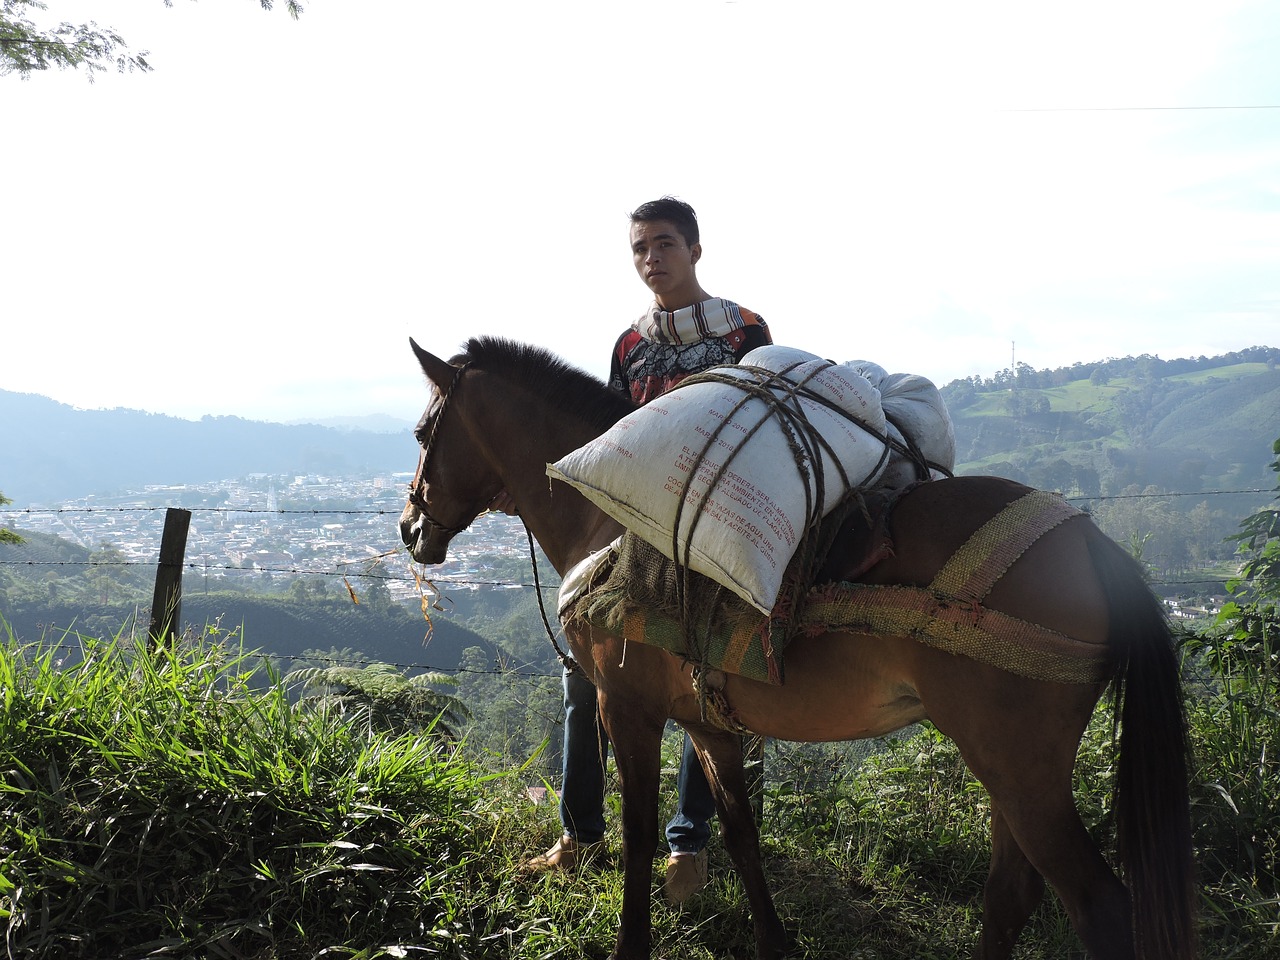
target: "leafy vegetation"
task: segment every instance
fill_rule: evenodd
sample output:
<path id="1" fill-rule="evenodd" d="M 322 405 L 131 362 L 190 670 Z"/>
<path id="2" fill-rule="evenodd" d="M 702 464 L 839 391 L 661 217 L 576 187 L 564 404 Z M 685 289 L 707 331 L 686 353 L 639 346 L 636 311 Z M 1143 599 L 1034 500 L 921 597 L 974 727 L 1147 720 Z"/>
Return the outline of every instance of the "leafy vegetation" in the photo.
<path id="1" fill-rule="evenodd" d="M 1185 648 L 1199 666 L 1206 692 L 1191 699 L 1193 728 L 1200 735 L 1197 810 L 1197 838 L 1210 906 L 1206 923 L 1226 937 L 1238 936 L 1241 928 L 1256 924 L 1256 936 L 1280 950 L 1280 566 L 1280 510 L 1275 504 L 1244 519 L 1234 537 L 1242 561 L 1239 575 L 1227 583 L 1233 599 L 1224 605 L 1212 628 L 1188 639 Z M 1274 443 L 1271 469 L 1280 475 L 1280 438 Z"/>
<path id="2" fill-rule="evenodd" d="M 1217 618 L 1216 629 L 1209 634 L 1204 647 L 1215 675 L 1223 678 L 1242 671 L 1274 679 L 1280 676 L 1280 509 L 1274 507 L 1254 513 L 1240 523 L 1241 532 L 1232 537 L 1242 561 L 1239 574 L 1228 581 L 1227 588 L 1233 599 L 1224 605 Z M 1280 474 L 1280 438 L 1272 445 L 1276 458 L 1270 467 Z"/>
<path id="3" fill-rule="evenodd" d="M 0 528 L 0 544 L 8 544 L 13 545 L 20 544 L 24 542 L 23 538 L 15 532 L 4 528 Z M 0 507 L 12 503 L 11 499 L 6 497 L 0 492 Z"/>
<path id="4" fill-rule="evenodd" d="M 597 870 L 579 875 L 526 875 L 518 864 L 559 833 L 554 804 L 530 804 L 523 787 L 538 775 L 514 756 L 473 762 L 429 733 L 381 733 L 363 714 L 301 707 L 281 682 L 263 691 L 249 680 L 261 665 L 225 645 L 201 641 L 175 653 L 116 641 L 87 640 L 75 666 L 60 665 L 52 652 L 10 643 L 0 654 L 0 770 L 4 826 L 0 833 L 0 912 L 10 953 L 37 960 L 70 957 L 403 957 L 496 958 L 605 957 L 612 944 L 622 893 L 617 830 L 608 835 L 611 856 Z M 951 744 L 928 725 L 873 745 L 771 745 L 763 827 L 765 864 L 799 958 L 951 958 L 967 955 L 978 933 L 988 852 L 988 800 Z M 1280 951 L 1277 876 L 1280 720 L 1274 706 L 1274 680 L 1253 672 L 1198 686 L 1189 706 L 1199 769 L 1195 786 L 1196 839 L 1203 886 L 1204 957 L 1262 960 Z M 746 905 L 722 847 L 712 844 L 712 886 L 682 910 L 655 904 L 656 954 L 675 960 L 754 956 Z M 1110 718 L 1102 709 L 1085 737 L 1077 767 L 1077 796 L 1089 827 L 1106 843 L 1113 754 Z M 1049 895 L 1024 935 L 1019 957 L 1079 957 L 1079 946 L 1057 901 Z M 678 741 L 673 736 L 665 756 L 673 777 Z"/>
<path id="5" fill-rule="evenodd" d="M 34 72 L 56 67 L 62 69 L 83 69 L 91 83 L 95 74 L 113 68 L 121 72 L 146 72 L 151 69 L 146 52 L 129 54 L 124 39 L 112 29 L 100 29 L 96 23 L 78 24 L 63 22 L 51 27 L 40 27 L 27 15 L 47 9 L 47 5 L 39 0 L 1 0 L 0 5 L 0 75 L 15 73 L 25 78 Z"/>

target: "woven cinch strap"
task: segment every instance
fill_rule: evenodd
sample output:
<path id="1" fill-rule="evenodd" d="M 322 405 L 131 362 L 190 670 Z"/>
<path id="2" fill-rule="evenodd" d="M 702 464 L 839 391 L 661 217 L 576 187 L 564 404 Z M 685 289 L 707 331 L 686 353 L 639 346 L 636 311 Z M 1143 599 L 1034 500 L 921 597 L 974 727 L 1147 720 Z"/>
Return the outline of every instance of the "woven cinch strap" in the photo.
<path id="1" fill-rule="evenodd" d="M 999 579 L 1038 539 L 1063 522 L 1082 513 L 1055 494 L 1033 490 L 1007 506 L 971 535 L 936 575 L 929 588 L 934 593 L 976 603 L 984 599 Z"/>
<path id="2" fill-rule="evenodd" d="M 1109 649 L 1104 645 L 1085 642 L 982 606 L 981 601 L 1015 561 L 1043 535 L 1080 512 L 1056 495 L 1034 490 L 1007 506 L 971 536 L 940 570 L 929 587 L 840 583 L 817 588 L 811 593 L 803 615 L 807 631 L 842 630 L 899 635 L 1033 679 L 1070 683 L 1098 683 L 1110 675 Z"/>

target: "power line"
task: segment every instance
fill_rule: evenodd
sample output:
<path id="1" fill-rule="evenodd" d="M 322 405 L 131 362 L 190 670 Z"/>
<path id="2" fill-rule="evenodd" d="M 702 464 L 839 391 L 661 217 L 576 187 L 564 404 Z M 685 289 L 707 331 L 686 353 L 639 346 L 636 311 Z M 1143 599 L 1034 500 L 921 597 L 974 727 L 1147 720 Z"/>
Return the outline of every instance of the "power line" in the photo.
<path id="1" fill-rule="evenodd" d="M 1263 110 L 1280 109 L 1280 105 L 1254 104 L 1252 105 L 1198 105 L 1142 106 L 1093 107 L 1053 107 L 1003 108 L 999 112 L 1005 113 L 1055 113 L 1108 112 L 1148 112 L 1171 111 L 1220 111 L 1243 110 Z"/>
<path id="2" fill-rule="evenodd" d="M 1250 489 L 1219 491 L 1199 491 L 1185 492 L 1121 494 L 1092 496 L 1086 495 L 1063 496 L 1068 502 L 1088 501 L 1122 500 L 1129 499 L 1185 497 L 1200 497 L 1257 494 L 1272 493 L 1274 488 L 1251 488 Z"/>

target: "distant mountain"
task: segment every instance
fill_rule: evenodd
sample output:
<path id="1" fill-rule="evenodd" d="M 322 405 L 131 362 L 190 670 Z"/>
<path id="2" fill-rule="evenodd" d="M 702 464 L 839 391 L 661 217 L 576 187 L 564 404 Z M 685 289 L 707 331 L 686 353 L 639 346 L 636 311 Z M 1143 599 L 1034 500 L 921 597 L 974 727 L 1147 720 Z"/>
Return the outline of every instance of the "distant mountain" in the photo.
<path id="1" fill-rule="evenodd" d="M 1171 491 L 1247 486 L 1268 488 L 1274 483 L 1267 470 L 1272 442 L 1280 433 L 1280 348 L 1255 347 L 1218 357 L 1164 361 L 1152 356 L 1114 358 L 1038 372 L 1024 364 L 986 379 L 975 377 L 947 384 L 942 390 L 956 427 L 958 472 L 1002 474 L 1043 488 L 1088 494 L 1114 493 L 1134 484 L 1154 484 Z M 393 418 L 330 420 L 343 428 L 310 424 L 289 425 L 211 416 L 193 421 L 125 409 L 84 411 L 39 396 L 0 390 L 0 490 L 19 507 L 169 484 L 204 483 L 258 473 L 370 477 L 412 470 L 416 451 L 407 424 L 391 433 Z"/>
<path id="2" fill-rule="evenodd" d="M 317 425 L 345 431 L 365 431 L 379 433 L 397 434 L 403 436 L 411 432 L 416 423 L 387 415 L 377 415 L 331 417 L 317 420 L 302 420 L 288 421 L 286 425 Z"/>
<path id="3" fill-rule="evenodd" d="M 259 473 L 370 477 L 412 470 L 417 452 L 408 427 L 393 433 L 313 425 L 288 425 L 209 415 L 196 421 L 126 409 L 83 411 L 38 395 L 0 390 L 0 490 L 19 507 L 162 485 L 209 482 Z"/>

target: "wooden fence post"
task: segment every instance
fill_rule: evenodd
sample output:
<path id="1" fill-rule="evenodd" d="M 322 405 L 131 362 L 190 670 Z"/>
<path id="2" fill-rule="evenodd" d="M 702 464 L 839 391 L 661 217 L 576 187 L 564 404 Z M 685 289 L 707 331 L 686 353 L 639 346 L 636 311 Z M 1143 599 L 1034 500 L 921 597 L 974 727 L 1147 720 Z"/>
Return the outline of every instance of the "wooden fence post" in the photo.
<path id="1" fill-rule="evenodd" d="M 180 628 L 182 570 L 185 558 L 185 549 L 191 516 L 190 510 L 169 508 L 166 513 L 156 577 L 149 631 L 150 641 L 153 649 L 173 637 Z"/>

